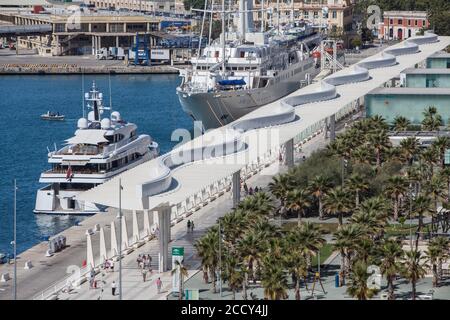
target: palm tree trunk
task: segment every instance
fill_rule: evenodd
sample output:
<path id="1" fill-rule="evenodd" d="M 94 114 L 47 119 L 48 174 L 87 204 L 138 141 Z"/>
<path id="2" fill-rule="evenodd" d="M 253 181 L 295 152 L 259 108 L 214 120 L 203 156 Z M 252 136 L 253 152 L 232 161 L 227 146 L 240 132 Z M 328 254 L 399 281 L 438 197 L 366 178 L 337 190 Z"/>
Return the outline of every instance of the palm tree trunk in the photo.
<path id="1" fill-rule="evenodd" d="M 216 293 L 217 292 L 216 283 L 216 279 L 215 268 L 213 268 L 211 272 L 212 283 L 212 287 L 213 293 Z"/>
<path id="2" fill-rule="evenodd" d="M 233 286 L 232 293 L 232 300 L 235 300 L 236 298 L 236 291 Z"/>
<path id="3" fill-rule="evenodd" d="M 300 282 L 299 284 L 300 280 L 298 276 L 295 283 L 295 299 L 297 300 L 301 300 L 300 293 Z"/>
<path id="4" fill-rule="evenodd" d="M 340 280 L 340 284 L 341 286 L 344 281 L 345 277 L 345 263 L 346 259 L 345 258 L 345 254 L 344 250 L 342 250 L 340 251 L 341 259 L 341 263 L 339 276 Z"/>
<path id="5" fill-rule="evenodd" d="M 379 167 L 381 166 L 381 153 L 379 148 L 377 148 L 376 151 L 376 166 Z"/>
<path id="6" fill-rule="evenodd" d="M 247 300 L 247 286 L 248 276 L 246 271 L 244 275 L 243 288 L 243 299 L 246 300 Z"/>
<path id="7" fill-rule="evenodd" d="M 323 208 L 322 197 L 320 196 L 318 197 L 319 205 L 319 219 L 322 220 L 323 220 L 324 216 L 323 218 Z M 449 199 L 450 197 L 450 182 L 449 184 Z"/>
<path id="8" fill-rule="evenodd" d="M 359 206 L 360 199 L 359 195 L 359 191 L 356 191 L 356 196 L 355 203 L 357 209 Z"/>
<path id="9" fill-rule="evenodd" d="M 442 274 L 443 276 L 442 272 L 443 274 L 442 265 L 443 263 L 441 258 L 438 258 L 437 268 L 437 272 L 438 280 L 442 280 Z"/>
<path id="10" fill-rule="evenodd" d="M 394 289 L 394 283 L 393 285 L 394 276 L 391 276 L 391 275 L 387 277 L 388 279 L 388 300 L 395 300 Z"/>
<path id="11" fill-rule="evenodd" d="M 416 300 L 416 280 L 412 280 L 414 281 L 411 281 L 412 287 L 412 300 Z"/>
<path id="12" fill-rule="evenodd" d="M 438 285 L 438 274 L 437 267 L 435 263 L 434 262 L 432 266 L 433 274 L 432 285 L 433 287 L 437 287 Z"/>
<path id="13" fill-rule="evenodd" d="M 396 222 L 398 219 L 398 204 L 399 200 L 397 195 L 395 198 L 394 205 L 394 217 L 393 217 Z"/>
<path id="14" fill-rule="evenodd" d="M 341 212 L 339 212 L 338 217 L 338 223 L 339 227 L 342 227 L 343 223 L 343 213 Z"/>
<path id="15" fill-rule="evenodd" d="M 298 224 L 299 228 L 301 226 L 302 216 L 302 210 L 298 210 Z"/>

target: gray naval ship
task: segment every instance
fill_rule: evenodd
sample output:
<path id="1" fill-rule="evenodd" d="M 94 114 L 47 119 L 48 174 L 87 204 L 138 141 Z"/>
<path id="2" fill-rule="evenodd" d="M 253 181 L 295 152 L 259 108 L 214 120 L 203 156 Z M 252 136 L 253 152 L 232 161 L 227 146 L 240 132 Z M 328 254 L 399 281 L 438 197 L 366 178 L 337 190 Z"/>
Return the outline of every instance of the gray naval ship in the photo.
<path id="1" fill-rule="evenodd" d="M 252 0 L 240 0 L 240 4 L 248 14 L 239 15 L 239 29 L 235 32 L 222 32 L 220 38 L 203 49 L 202 54 L 191 59 L 192 68 L 179 71 L 183 81 L 177 89 L 177 93 L 183 110 L 195 121 L 201 121 L 204 130 L 220 127 L 229 123 L 260 107 L 283 97 L 298 89 L 303 84 L 308 84 L 320 71 L 317 57 L 310 48 L 317 46 L 322 39 L 320 34 L 316 33 L 310 25 L 304 22 L 292 23 L 284 28 L 278 27 L 268 32 L 253 32 L 252 9 Z"/>

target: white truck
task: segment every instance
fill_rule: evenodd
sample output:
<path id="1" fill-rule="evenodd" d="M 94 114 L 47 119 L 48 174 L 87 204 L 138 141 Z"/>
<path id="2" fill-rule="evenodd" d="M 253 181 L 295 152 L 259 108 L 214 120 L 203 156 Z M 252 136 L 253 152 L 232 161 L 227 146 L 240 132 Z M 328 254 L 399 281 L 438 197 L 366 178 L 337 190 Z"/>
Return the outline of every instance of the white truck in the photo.
<path id="1" fill-rule="evenodd" d="M 107 48 L 102 48 L 96 51 L 96 58 L 99 60 L 105 60 L 109 59 L 118 60 L 124 60 L 125 58 L 125 51 L 123 48 L 119 47 L 110 47 L 109 49 Z"/>

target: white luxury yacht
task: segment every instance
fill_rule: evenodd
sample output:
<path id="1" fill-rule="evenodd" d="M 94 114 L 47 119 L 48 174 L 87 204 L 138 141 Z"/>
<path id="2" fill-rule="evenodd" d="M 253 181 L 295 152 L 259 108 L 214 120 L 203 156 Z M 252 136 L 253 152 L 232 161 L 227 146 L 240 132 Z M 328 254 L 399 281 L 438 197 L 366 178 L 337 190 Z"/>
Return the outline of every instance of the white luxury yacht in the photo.
<path id="1" fill-rule="evenodd" d="M 183 110 L 195 121 L 202 121 L 204 130 L 222 126 L 229 123 L 262 106 L 281 98 L 300 88 L 302 84 L 308 84 L 320 71 L 317 59 L 313 57 L 311 48 L 316 47 L 322 39 L 321 35 L 314 31 L 310 24 L 303 21 L 290 25 L 283 31 L 280 26 L 276 30 L 256 32 L 253 23 L 252 0 L 240 0 L 241 12 L 239 19 L 239 30 L 235 32 L 225 32 L 224 23 L 221 38 L 205 47 L 201 53 L 191 59 L 192 68 L 180 70 L 182 82 L 176 90 Z"/>
<path id="2" fill-rule="evenodd" d="M 42 173 L 38 182 L 49 184 L 38 190 L 34 212 L 46 214 L 94 214 L 105 210 L 96 204 L 80 202 L 74 199 L 75 195 L 103 183 L 118 174 L 153 158 L 159 154 L 158 144 L 148 135 L 137 135 L 137 125 L 122 120 L 120 113 L 116 111 L 111 112 L 110 108 L 103 105 L 103 95 L 97 89 L 94 82 L 91 91 L 85 94 L 85 100 L 90 111 L 87 118 L 80 118 L 77 125 L 78 129 L 62 149 L 48 153 L 48 159 L 51 169 Z M 105 110 L 110 110 L 110 117 L 102 117 Z"/>

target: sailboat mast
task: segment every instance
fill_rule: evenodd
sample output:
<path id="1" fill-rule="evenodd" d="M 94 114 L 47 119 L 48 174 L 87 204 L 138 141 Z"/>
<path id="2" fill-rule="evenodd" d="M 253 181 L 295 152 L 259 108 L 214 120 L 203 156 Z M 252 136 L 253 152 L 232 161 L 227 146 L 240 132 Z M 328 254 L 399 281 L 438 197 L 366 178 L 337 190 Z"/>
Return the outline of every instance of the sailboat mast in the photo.
<path id="1" fill-rule="evenodd" d="M 279 0 L 277 0 L 277 32 L 279 36 L 280 32 L 280 8 L 279 4 L 280 6 Z"/>
<path id="2" fill-rule="evenodd" d="M 264 23 L 265 19 L 264 14 L 265 16 L 264 7 L 264 0 L 262 0 L 261 3 L 261 32 L 264 32 Z"/>
<path id="3" fill-rule="evenodd" d="M 222 0 L 222 44 L 222 71 L 224 75 L 225 73 L 225 67 L 226 69 L 225 62 L 225 22 L 225 0 Z"/>

